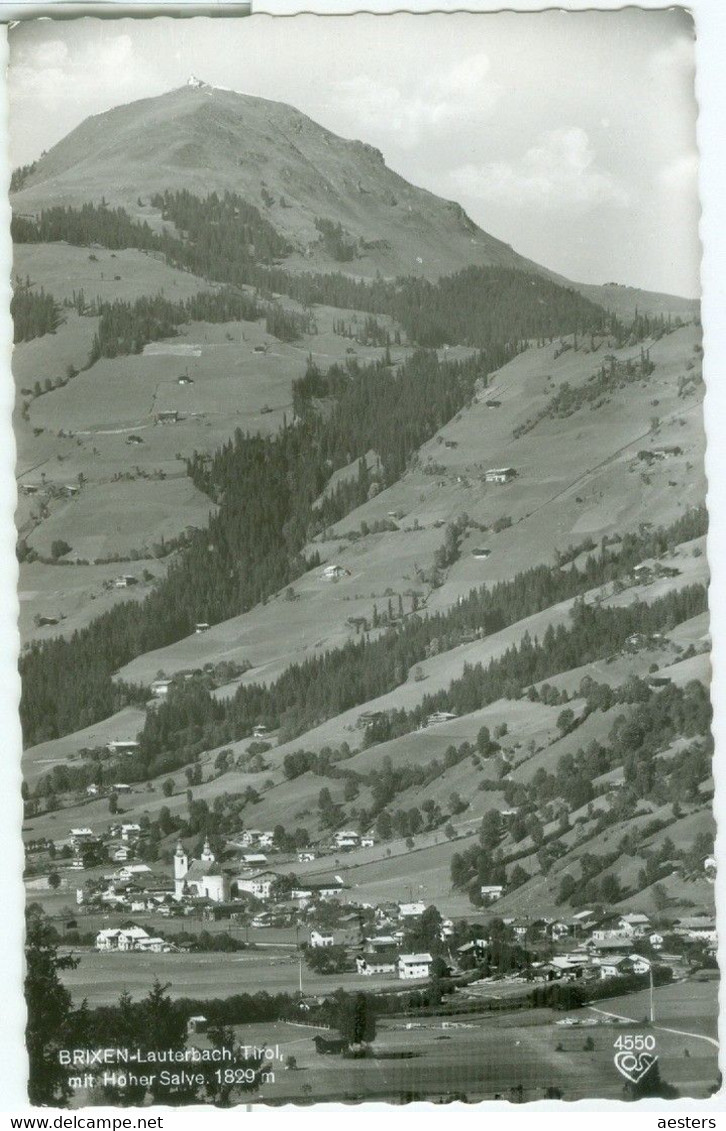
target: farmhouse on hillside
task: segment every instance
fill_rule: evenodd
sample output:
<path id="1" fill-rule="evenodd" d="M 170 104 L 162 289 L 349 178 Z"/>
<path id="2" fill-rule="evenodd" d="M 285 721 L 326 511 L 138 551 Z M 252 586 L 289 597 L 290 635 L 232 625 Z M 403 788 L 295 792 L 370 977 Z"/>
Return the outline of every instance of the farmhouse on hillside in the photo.
<path id="1" fill-rule="evenodd" d="M 485 471 L 485 481 L 488 483 L 503 484 L 511 481 L 517 476 L 517 472 L 515 468 L 509 467 L 492 468 Z"/>
<path id="2" fill-rule="evenodd" d="M 457 717 L 456 713 L 444 711 L 436 711 L 427 717 L 426 724 L 427 727 L 441 723 L 451 721 Z"/>
<path id="3" fill-rule="evenodd" d="M 138 749 L 140 744 L 138 740 L 124 739 L 116 739 L 108 742 L 106 748 L 110 754 L 115 754 L 132 753 Z"/>
<path id="4" fill-rule="evenodd" d="M 350 570 L 337 564 L 333 564 L 326 567 L 325 568 L 320 576 L 324 580 L 337 580 L 346 576 L 350 576 Z"/>
<path id="5" fill-rule="evenodd" d="M 127 588 L 138 584 L 138 580 L 134 575 L 128 574 L 122 574 L 114 579 L 114 587 L 118 589 Z"/>

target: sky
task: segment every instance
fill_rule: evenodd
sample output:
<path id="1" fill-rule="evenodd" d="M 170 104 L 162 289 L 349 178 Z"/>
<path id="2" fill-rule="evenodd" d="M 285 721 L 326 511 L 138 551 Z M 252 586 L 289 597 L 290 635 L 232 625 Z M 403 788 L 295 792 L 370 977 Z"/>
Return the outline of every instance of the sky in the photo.
<path id="1" fill-rule="evenodd" d="M 334 132 L 376 145 L 391 168 L 416 184 L 460 203 L 480 226 L 530 258 L 579 282 L 617 282 L 689 296 L 699 295 L 698 201 L 693 26 L 684 10 L 625 10 L 609 12 L 463 13 L 459 14 L 273 18 L 195 19 L 30 21 L 11 30 L 9 73 L 11 159 L 13 166 L 32 161 L 92 113 L 181 86 L 192 73 L 212 84 L 292 104 Z"/>

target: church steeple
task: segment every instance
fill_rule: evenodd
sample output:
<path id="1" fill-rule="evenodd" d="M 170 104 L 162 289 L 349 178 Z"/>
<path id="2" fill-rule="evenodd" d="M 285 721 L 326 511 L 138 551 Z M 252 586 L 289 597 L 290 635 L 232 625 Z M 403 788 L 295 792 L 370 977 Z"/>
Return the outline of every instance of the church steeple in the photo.
<path id="1" fill-rule="evenodd" d="M 205 865 L 209 865 L 215 862 L 215 856 L 211 849 L 208 838 L 205 840 L 201 856 L 201 860 Z"/>
<path id="2" fill-rule="evenodd" d="M 188 857 L 185 851 L 181 840 L 179 840 L 176 849 L 174 857 L 174 874 L 175 880 L 183 880 L 188 872 Z"/>

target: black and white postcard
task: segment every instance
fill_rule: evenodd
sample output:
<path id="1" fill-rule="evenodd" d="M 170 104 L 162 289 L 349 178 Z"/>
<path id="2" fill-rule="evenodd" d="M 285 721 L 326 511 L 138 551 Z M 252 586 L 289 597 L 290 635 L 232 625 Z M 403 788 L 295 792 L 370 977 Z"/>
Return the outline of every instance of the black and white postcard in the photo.
<path id="1" fill-rule="evenodd" d="M 623 10 L 222 18 L 24 20 L 8 30 L 14 413 L 25 910 L 28 1095 L 30 1105 L 75 1109 L 350 1103 L 708 1100 L 720 1089 L 714 796 L 694 19 L 684 8 Z"/>

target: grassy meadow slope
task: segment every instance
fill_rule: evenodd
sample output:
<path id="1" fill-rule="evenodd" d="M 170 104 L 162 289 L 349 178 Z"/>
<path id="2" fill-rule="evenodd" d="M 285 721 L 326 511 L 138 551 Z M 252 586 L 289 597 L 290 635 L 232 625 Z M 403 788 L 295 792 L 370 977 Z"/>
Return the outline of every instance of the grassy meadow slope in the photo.
<path id="1" fill-rule="evenodd" d="M 699 383 L 684 391 L 683 377 L 700 372 L 698 330 L 689 325 L 649 344 L 655 369 L 647 379 L 628 384 L 594 409 L 587 405 L 564 417 L 547 417 L 515 440 L 513 432 L 546 405 L 565 380 L 574 388 L 585 386 L 602 359 L 583 343 L 553 358 L 553 347 L 531 348 L 496 374 L 490 387 L 424 446 L 403 479 L 347 516 L 308 547 L 351 571 L 337 582 L 325 581 L 318 566 L 268 602 L 207 632 L 136 659 L 119 673 L 123 678 L 147 683 L 158 674 L 228 658 L 253 664 L 240 681 L 270 683 L 293 661 L 339 646 L 356 633 L 348 620 L 418 591 L 429 609 L 447 609 L 477 584 L 505 579 L 572 546 L 638 529 L 645 513 L 654 525 L 670 523 L 704 495 Z M 623 707 L 594 712 L 563 737 L 557 726 L 561 707 L 504 698 L 477 712 L 365 749 L 357 719 L 364 709 L 410 708 L 475 664 L 500 655 L 527 632 L 540 639 L 549 624 L 567 623 L 572 602 L 568 600 L 487 637 L 424 659 L 397 690 L 330 720 L 295 740 L 271 746 L 259 771 L 236 768 L 219 774 L 214 749 L 201 756 L 202 779 L 193 796 L 211 805 L 218 796 L 254 788 L 259 798 L 245 807 L 244 825 L 306 827 L 314 838 L 325 834 L 317 799 L 323 785 L 345 812 L 344 781 L 307 773 L 288 782 L 281 767 L 287 753 L 347 743 L 353 752 L 344 767 L 362 776 L 356 806 L 371 804 L 371 784 L 383 767 L 423 766 L 466 741 L 473 747 L 481 726 L 508 732 L 498 741 L 511 765 L 510 782 L 527 784 L 539 769 L 554 774 L 560 759 L 595 741 L 604 744 Z M 335 865 L 350 886 L 350 898 L 368 901 L 405 896 L 409 888 L 451 915 L 470 912 L 468 896 L 450 885 L 452 855 L 475 845 L 479 821 L 490 810 L 507 808 L 503 792 L 478 788 L 481 780 L 497 776 L 494 761 L 465 756 L 426 785 L 403 789 L 393 803 L 402 810 L 431 801 L 447 814 L 454 794 L 465 800 L 465 809 L 449 818 L 450 829 L 418 834 L 413 854 L 404 838 L 293 868 L 311 877 Z M 562 853 L 545 877 L 534 846 L 526 837 L 516 847 L 518 862 L 532 877 L 497 906 L 500 913 L 557 914 L 559 885 L 565 873 L 577 877 L 581 854 L 606 855 L 628 831 L 645 829 L 644 850 L 656 850 L 665 835 L 686 846 L 714 827 L 707 793 L 680 819 L 666 806 L 648 803 L 641 814 L 599 830 L 598 817 L 615 805 L 621 770 L 605 776 L 593 810 L 572 813 L 570 831 L 560 836 Z M 617 688 L 635 675 L 646 680 L 654 670 L 677 686 L 709 680 L 707 618 L 703 614 L 671 629 L 662 641 L 577 668 L 545 681 L 568 696 L 577 721 L 585 704 L 577 692 L 586 677 Z M 647 579 L 605 585 L 585 598 L 606 607 L 651 601 L 709 577 L 702 537 L 669 551 Z M 163 797 L 160 778 L 125 795 L 121 807 L 130 816 L 186 813 L 186 780 L 177 772 L 172 796 Z M 435 589 L 421 581 L 450 522 L 466 513 L 475 524 L 463 537 L 460 556 Z M 113 820 L 104 799 L 33 819 L 26 835 L 38 837 L 78 820 L 102 831 Z M 674 907 L 711 907 L 712 885 L 674 875 L 661 884 Z M 31 776 L 88 743 L 79 734 L 25 752 Z M 645 857 L 630 854 L 613 868 L 624 884 L 636 884 Z M 519 478 L 501 487 L 482 482 L 486 467 L 515 465 Z M 666 446 L 679 449 L 663 460 L 642 460 L 637 453 Z M 652 907 L 656 897 L 650 888 L 622 905 Z M 376 521 L 394 514 L 397 529 L 366 534 Z M 119 730 L 121 719 L 93 728 L 96 741 Z M 233 760 L 245 759 L 251 739 L 231 744 Z M 495 534 L 490 527 L 503 514 L 513 523 Z M 493 551 L 486 560 L 475 559 L 472 551 L 483 544 Z M 646 831 L 655 818 L 664 826 L 659 834 Z M 556 822 L 545 826 L 545 836 L 558 835 Z M 236 683 L 216 693 L 233 694 Z"/>
<path id="2" fill-rule="evenodd" d="M 697 329 L 686 326 L 651 346 L 656 369 L 645 385 L 631 385 L 595 412 L 586 407 L 563 419 L 547 419 L 515 441 L 513 431 L 547 401 L 563 382 L 583 385 L 602 360 L 597 353 L 570 350 L 553 360 L 553 347 L 531 348 L 504 367 L 470 405 L 421 449 L 413 467 L 397 483 L 351 513 L 309 545 L 325 561 L 341 565 L 351 573 L 335 582 L 323 580 L 317 567 L 293 586 L 297 599 L 288 603 L 283 595 L 198 637 L 190 638 L 131 661 L 119 674 L 133 681 L 148 682 L 161 667 L 168 673 L 220 656 L 252 662 L 247 682 L 275 678 L 285 664 L 356 634 L 347 621 L 402 598 L 407 612 L 413 589 L 425 597 L 428 609 L 444 609 L 475 586 L 505 579 L 582 541 L 638 528 L 645 510 L 654 525 L 670 523 L 705 493 L 700 396 L 685 400 L 678 396 L 678 380 L 696 357 Z M 428 571 L 449 523 L 464 513 L 487 530 L 468 529 L 459 556 L 441 587 L 432 591 L 417 571 Z M 643 470 L 638 450 L 677 442 L 683 453 Z M 485 469 L 507 464 L 515 465 L 519 478 L 503 486 L 483 483 Z M 389 521 L 393 513 L 398 530 L 361 536 L 361 526 Z M 495 534 L 492 528 L 504 515 L 513 523 Z M 472 556 L 480 545 L 492 551 L 485 561 Z M 485 401 L 500 397 L 501 408 L 488 408 Z M 627 348 L 616 352 L 625 358 L 636 352 Z M 660 413 L 657 431 L 652 431 L 655 412 Z"/>
<path id="3" fill-rule="evenodd" d="M 188 272 L 181 272 L 169 266 L 159 257 L 133 249 L 122 249 L 113 252 L 102 247 L 86 248 L 60 242 L 44 244 L 13 244 L 13 274 L 32 291 L 41 287 L 59 302 L 70 301 L 82 291 L 87 303 L 96 301 L 132 301 L 146 295 L 162 293 L 171 301 L 180 301 L 200 292 L 215 289 L 211 283 Z"/>
<path id="4" fill-rule="evenodd" d="M 264 321 L 186 324 L 173 339 L 148 344 L 141 353 L 100 360 L 85 368 L 98 319 L 66 309 L 57 332 L 15 346 L 13 364 L 20 403 L 26 403 L 26 411 L 14 414 L 18 451 L 18 528 L 27 545 L 48 559 L 53 541 L 61 539 L 72 547 L 67 559 L 93 562 L 109 556 L 133 561 L 127 570 L 141 574 L 161 539 L 174 539 L 190 526 L 204 526 L 214 505 L 193 486 L 186 474 L 186 459 L 194 450 L 212 454 L 238 430 L 274 434 L 292 414 L 292 382 L 303 374 L 309 356 L 324 368 L 355 355 L 362 364 L 381 356 L 381 348 L 354 343 L 333 331 L 334 322 L 343 317 L 350 326 L 364 318 L 360 312 L 316 307 L 316 331 L 293 343 L 283 343 L 266 332 Z M 61 299 L 83 286 L 87 303 L 97 296 L 130 300 L 159 291 L 175 301 L 209 288 L 209 284 L 140 252 L 91 251 L 62 244 L 41 244 L 16 247 L 17 271 Z M 60 584 L 52 565 L 25 578 L 27 564 L 21 564 L 21 589 L 26 595 L 21 623 L 24 639 L 70 633 L 109 606 L 103 591 L 67 578 Z M 30 398 L 36 380 L 64 378 L 69 365 L 80 372 L 63 386 Z M 54 629 L 34 627 L 32 617 L 49 615 L 64 617 Z M 65 592 L 81 588 L 99 605 L 82 607 Z M 179 421 L 168 425 L 157 424 L 158 411 L 177 410 Z M 80 494 L 70 499 L 53 489 L 81 482 Z M 24 495 L 27 484 L 41 486 L 40 494 Z M 396 359 L 404 359 L 411 349 L 397 346 Z M 379 323 L 395 331 L 393 320 L 381 316 Z M 171 559 L 159 559 L 163 570 Z M 120 283 L 111 276 L 121 270 Z"/>

